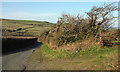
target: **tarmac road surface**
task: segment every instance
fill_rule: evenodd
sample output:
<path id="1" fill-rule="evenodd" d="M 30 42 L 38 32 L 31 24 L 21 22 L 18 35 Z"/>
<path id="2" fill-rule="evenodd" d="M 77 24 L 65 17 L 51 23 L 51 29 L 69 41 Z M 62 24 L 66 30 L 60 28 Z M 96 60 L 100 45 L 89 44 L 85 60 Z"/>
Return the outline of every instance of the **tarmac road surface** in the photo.
<path id="1" fill-rule="evenodd" d="M 7 54 L 2 56 L 2 70 L 22 70 L 26 69 L 25 64 L 28 58 L 33 52 L 34 50 L 35 52 L 35 49 L 40 47 L 41 45 L 41 43 L 38 43 L 34 45 L 26 48 L 18 51 L 18 50 Z"/>

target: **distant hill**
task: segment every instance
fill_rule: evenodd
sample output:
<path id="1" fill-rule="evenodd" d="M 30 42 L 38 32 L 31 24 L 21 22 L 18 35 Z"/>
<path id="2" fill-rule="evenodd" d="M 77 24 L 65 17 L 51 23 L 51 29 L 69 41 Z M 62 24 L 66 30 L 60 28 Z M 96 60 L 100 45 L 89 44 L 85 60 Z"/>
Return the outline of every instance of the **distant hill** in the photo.
<path id="1" fill-rule="evenodd" d="M 25 20 L 17 20 L 5 19 L 0 19 L 1 20 L 2 20 L 2 35 L 5 36 L 40 36 L 42 32 L 43 33 L 45 31 L 47 31 L 51 29 L 51 28 L 55 26 L 55 24 L 45 21 L 39 21 Z"/>

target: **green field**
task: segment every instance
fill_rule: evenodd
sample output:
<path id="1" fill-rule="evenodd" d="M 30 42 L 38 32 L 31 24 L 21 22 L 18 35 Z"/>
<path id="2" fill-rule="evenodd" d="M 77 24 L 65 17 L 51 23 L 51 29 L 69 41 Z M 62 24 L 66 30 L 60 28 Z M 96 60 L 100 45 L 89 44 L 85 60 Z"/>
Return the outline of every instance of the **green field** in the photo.
<path id="1" fill-rule="evenodd" d="M 42 32 L 43 33 L 45 31 L 49 30 L 53 27 L 54 27 L 55 24 L 47 22 L 38 21 L 24 20 L 15 20 L 5 19 L 1 19 L 2 21 L 2 32 L 3 36 L 40 36 Z"/>

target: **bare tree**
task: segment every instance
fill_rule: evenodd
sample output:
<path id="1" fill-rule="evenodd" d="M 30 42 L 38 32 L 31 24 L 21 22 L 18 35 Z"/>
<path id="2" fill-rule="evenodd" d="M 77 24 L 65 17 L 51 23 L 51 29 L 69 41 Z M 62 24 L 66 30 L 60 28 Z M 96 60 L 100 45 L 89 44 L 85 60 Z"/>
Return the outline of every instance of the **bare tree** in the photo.
<path id="1" fill-rule="evenodd" d="M 112 2 L 114 3 L 108 4 L 104 3 L 104 5 L 100 6 L 99 7 L 95 6 L 88 12 L 85 13 L 88 15 L 88 16 L 90 28 L 91 31 L 95 34 L 100 31 L 99 29 L 103 30 L 107 28 L 113 24 L 114 24 L 114 21 L 115 17 L 111 14 L 118 9 L 116 5 L 115 7 L 116 2 Z"/>
<path id="2" fill-rule="evenodd" d="M 117 6 L 114 5 L 117 3 L 113 2 L 115 3 L 108 4 L 104 3 L 102 6 L 96 6 L 92 7 L 92 9 L 88 12 L 86 12 L 86 13 L 88 17 L 84 18 L 84 17 L 78 14 L 77 16 L 73 16 L 68 14 L 62 14 L 62 15 L 59 19 L 57 23 L 55 28 L 51 30 L 50 31 L 48 35 L 49 37 L 47 38 L 51 39 L 51 41 L 57 42 L 54 44 L 57 44 L 59 46 L 63 44 L 65 44 L 69 42 L 74 42 L 76 40 L 84 40 L 82 39 L 87 38 L 92 35 L 92 36 L 96 37 L 94 36 L 97 36 L 97 34 L 101 34 L 101 31 L 105 30 L 110 27 L 110 26 L 114 24 L 115 18 L 112 14 L 113 12 L 117 10 Z"/>

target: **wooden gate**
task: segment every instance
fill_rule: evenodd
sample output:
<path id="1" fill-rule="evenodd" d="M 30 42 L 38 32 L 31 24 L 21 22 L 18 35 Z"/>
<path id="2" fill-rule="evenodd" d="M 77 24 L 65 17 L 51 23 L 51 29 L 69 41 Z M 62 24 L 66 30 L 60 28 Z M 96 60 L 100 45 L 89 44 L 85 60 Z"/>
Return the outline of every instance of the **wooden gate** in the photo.
<path id="1" fill-rule="evenodd" d="M 101 33 L 100 37 L 101 35 L 101 45 L 104 46 L 109 46 L 114 48 L 115 44 L 115 32 L 106 32 L 108 33 L 104 32 L 106 33 Z"/>

